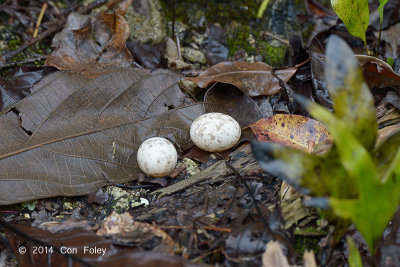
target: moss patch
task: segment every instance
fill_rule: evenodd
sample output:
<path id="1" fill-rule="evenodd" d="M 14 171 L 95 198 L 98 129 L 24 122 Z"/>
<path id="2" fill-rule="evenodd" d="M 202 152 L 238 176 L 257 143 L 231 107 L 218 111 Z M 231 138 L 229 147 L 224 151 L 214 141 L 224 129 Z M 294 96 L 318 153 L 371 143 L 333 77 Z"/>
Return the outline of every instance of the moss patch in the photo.
<path id="1" fill-rule="evenodd" d="M 189 31 L 196 31 L 202 33 L 206 30 L 206 26 L 204 22 L 207 21 L 220 24 L 227 32 L 227 39 L 229 50 L 229 56 L 231 57 L 238 51 L 242 49 L 246 51 L 249 56 L 256 56 L 261 55 L 264 61 L 269 64 L 275 66 L 283 66 L 286 49 L 286 45 L 278 41 L 262 36 L 265 29 L 265 21 L 256 19 L 256 15 L 261 1 L 253 0 L 236 0 L 210 1 L 180 0 L 175 2 L 175 20 L 183 23 L 189 26 Z M 172 0 L 164 0 L 162 3 L 167 15 L 167 20 L 172 21 Z"/>

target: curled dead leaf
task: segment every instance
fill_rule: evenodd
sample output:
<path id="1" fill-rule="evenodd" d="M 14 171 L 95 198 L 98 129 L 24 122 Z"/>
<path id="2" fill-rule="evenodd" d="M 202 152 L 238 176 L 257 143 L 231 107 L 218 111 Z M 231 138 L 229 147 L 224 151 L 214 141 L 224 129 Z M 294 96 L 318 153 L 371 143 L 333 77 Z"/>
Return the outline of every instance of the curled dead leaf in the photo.
<path id="1" fill-rule="evenodd" d="M 274 75 L 286 82 L 291 78 L 302 64 L 300 64 L 292 68 L 279 70 L 274 71 L 272 67 L 262 62 L 248 63 L 250 62 L 221 62 L 207 69 L 197 77 L 190 77 L 185 79 L 195 82 L 199 87 L 204 88 L 213 83 L 218 82 L 231 84 L 237 87 L 245 94 L 249 96 L 270 95 L 277 93 L 280 89 L 279 80 Z"/>

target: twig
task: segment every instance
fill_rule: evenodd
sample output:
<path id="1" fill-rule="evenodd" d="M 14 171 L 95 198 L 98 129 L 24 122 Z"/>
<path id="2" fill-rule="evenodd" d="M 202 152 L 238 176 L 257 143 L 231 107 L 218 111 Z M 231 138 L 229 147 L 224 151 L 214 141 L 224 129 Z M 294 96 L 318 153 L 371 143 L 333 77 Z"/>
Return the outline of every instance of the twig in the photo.
<path id="1" fill-rule="evenodd" d="M 23 51 L 38 41 L 42 40 L 43 39 L 62 28 L 66 21 L 66 17 L 64 17 L 57 22 L 56 22 L 54 26 L 48 29 L 37 36 L 18 47 L 18 48 L 3 55 L 0 55 L 0 68 L 4 67 L 7 61 Z M 86 6 L 81 8 L 76 12 L 81 13 L 86 13 L 93 9 L 106 3 L 108 1 L 106 0 L 98 0 Z"/>
<path id="2" fill-rule="evenodd" d="M 289 41 L 287 40 L 285 40 L 274 34 L 267 31 L 262 32 L 266 35 L 271 37 L 279 41 L 284 44 L 288 47 L 290 47 Z"/>
<path id="3" fill-rule="evenodd" d="M 213 250 L 205 253 L 200 256 L 198 256 L 198 257 L 191 260 L 193 262 L 201 262 L 202 259 L 209 255 L 211 255 L 222 251 L 223 249 L 224 248 L 219 248 L 214 250 Z"/>
<path id="4" fill-rule="evenodd" d="M 202 229 L 211 231 L 228 232 L 228 233 L 232 232 L 232 229 L 226 228 L 222 228 L 210 225 L 205 225 L 200 227 L 202 228 Z M 191 225 L 177 225 L 175 226 L 158 226 L 159 228 L 166 229 L 191 229 L 194 227 Z"/>
<path id="5" fill-rule="evenodd" d="M 37 20 L 36 26 L 33 34 L 33 38 L 35 38 L 37 36 L 41 22 L 43 18 L 45 12 L 48 6 L 47 2 L 44 2 L 42 6 L 42 8 L 40 12 L 39 16 Z"/>
<path id="6" fill-rule="evenodd" d="M 21 61 L 17 62 L 6 63 L 5 65 L 1 66 L 1 67 L 5 68 L 10 67 L 21 64 L 22 65 L 29 63 L 30 63 L 43 60 L 46 59 L 47 56 L 46 55 L 42 55 L 34 58 L 28 58 Z"/>

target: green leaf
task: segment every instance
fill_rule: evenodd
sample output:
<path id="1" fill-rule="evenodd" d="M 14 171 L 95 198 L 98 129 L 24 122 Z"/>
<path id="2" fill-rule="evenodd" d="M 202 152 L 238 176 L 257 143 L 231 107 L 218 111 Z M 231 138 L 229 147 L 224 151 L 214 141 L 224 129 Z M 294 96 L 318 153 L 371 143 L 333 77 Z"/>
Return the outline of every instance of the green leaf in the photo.
<path id="1" fill-rule="evenodd" d="M 21 203 L 21 205 L 23 208 L 27 208 L 31 211 L 35 210 L 37 202 L 37 200 L 31 200 L 33 201 L 29 201 Z"/>
<path id="2" fill-rule="evenodd" d="M 348 260 L 349 264 L 350 267 L 363 267 L 360 255 L 358 250 L 352 238 L 348 237 L 347 240 L 347 242 L 349 250 L 349 256 Z"/>
<path id="3" fill-rule="evenodd" d="M 335 115 L 344 122 L 361 144 L 370 150 L 374 147 L 377 135 L 377 129 L 376 116 L 373 96 L 364 80 L 362 71 L 359 67 L 359 62 L 348 45 L 341 39 L 334 35 L 329 38 L 326 50 L 326 57 L 325 78 L 328 90 L 332 99 Z"/>
<path id="4" fill-rule="evenodd" d="M 389 0 L 380 0 L 380 4 L 378 8 L 378 12 L 380 17 L 381 24 L 383 20 L 383 13 L 384 7 L 388 1 Z"/>
<path id="5" fill-rule="evenodd" d="M 257 15 L 257 18 L 262 18 L 263 15 L 269 3 L 269 0 L 263 0 L 261 4 L 260 5 Z"/>
<path id="6" fill-rule="evenodd" d="M 348 174 L 340 163 L 336 148 L 332 148 L 327 154 L 321 156 L 310 154 L 288 147 L 279 144 L 271 143 L 252 142 L 252 147 L 253 153 L 262 168 L 277 177 L 293 186 L 302 193 L 314 196 L 328 196 L 342 197 L 357 196 L 357 190 L 356 181 L 348 178 Z"/>
<path id="7" fill-rule="evenodd" d="M 351 220 L 362 235 L 373 254 L 384 230 L 400 203 L 400 132 L 395 133 L 384 141 L 379 147 L 374 148 L 377 134 L 377 128 L 373 98 L 360 72 L 358 63 L 348 45 L 338 37 L 332 36 L 328 42 L 326 55 L 327 59 L 326 74 L 327 85 L 334 104 L 334 114 L 323 107 L 300 96 L 293 96 L 297 101 L 304 106 L 313 117 L 324 123 L 334 140 L 331 150 L 323 155 L 312 155 L 275 144 L 265 144 L 253 143 L 252 147 L 255 157 L 259 162 L 262 168 L 295 186 L 304 192 L 326 199 L 328 196 L 328 201 L 333 211 L 340 219 L 334 221 L 341 231 L 345 228 L 346 220 Z M 321 203 L 313 203 L 324 207 Z"/>
<path id="8" fill-rule="evenodd" d="M 388 57 L 387 59 L 387 63 L 392 67 L 393 67 L 394 61 L 395 60 L 391 57 Z"/>
<path id="9" fill-rule="evenodd" d="M 344 23 L 348 29 L 349 33 L 363 40 L 366 45 L 366 38 L 365 33 L 368 27 L 369 19 L 369 13 L 368 0 L 331 0 L 332 7 L 338 16 Z"/>

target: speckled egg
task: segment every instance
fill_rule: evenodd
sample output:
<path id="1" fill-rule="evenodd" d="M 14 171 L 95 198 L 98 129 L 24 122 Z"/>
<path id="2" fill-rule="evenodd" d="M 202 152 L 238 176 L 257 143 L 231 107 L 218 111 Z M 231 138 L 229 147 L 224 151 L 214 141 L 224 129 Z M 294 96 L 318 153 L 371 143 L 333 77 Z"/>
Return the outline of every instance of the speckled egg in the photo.
<path id="1" fill-rule="evenodd" d="M 137 153 L 137 161 L 140 168 L 143 172 L 149 176 L 156 177 L 162 177 L 170 174 L 174 169 L 177 163 L 177 152 L 173 144 L 168 140 L 164 138 L 158 137 L 154 137 L 144 141 L 140 146 Z"/>
<path id="2" fill-rule="evenodd" d="M 241 129 L 237 121 L 231 117 L 227 115 L 220 113 L 207 113 L 197 118 L 192 124 L 190 130 L 190 136 L 194 144 L 198 147 L 206 151 L 211 152 L 221 152 L 233 147 L 239 140 L 241 135 Z"/>

